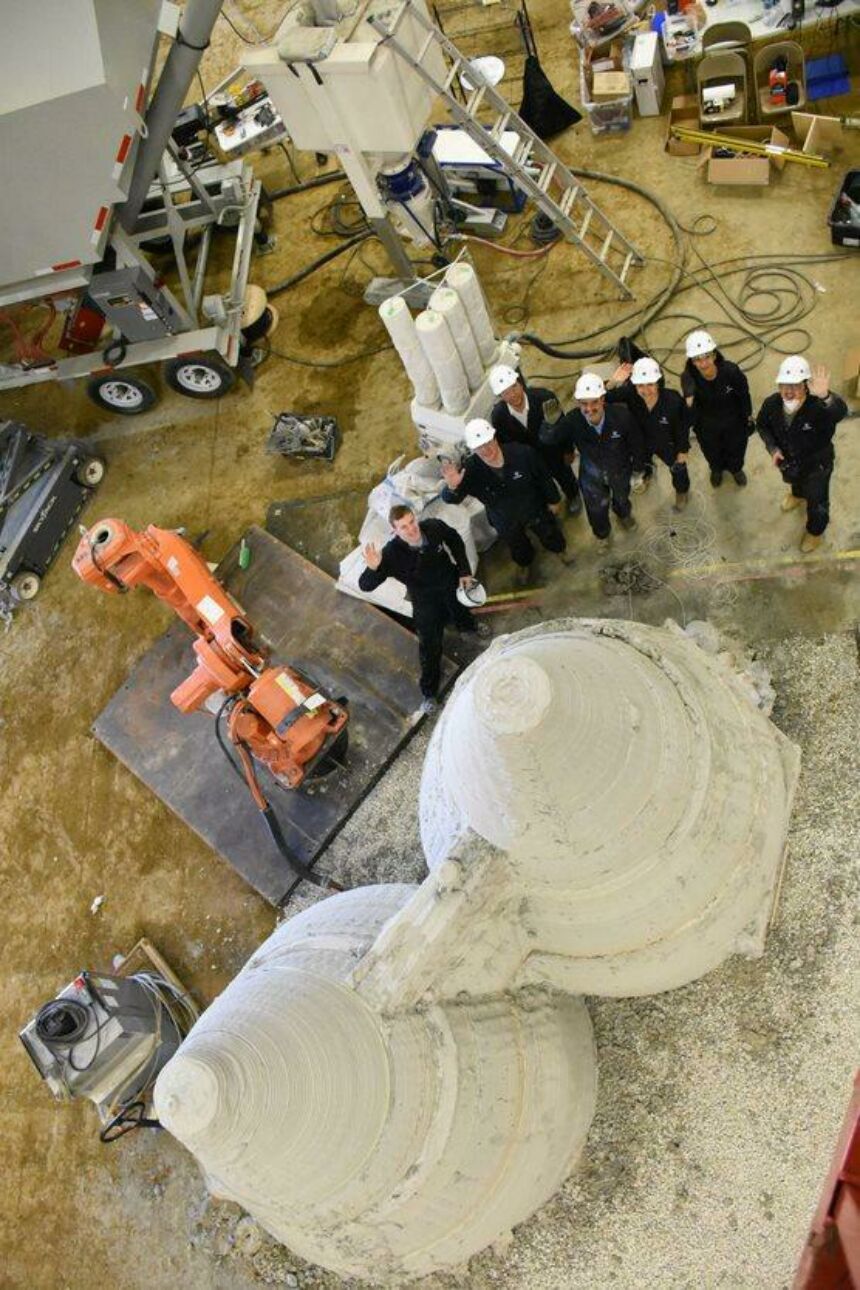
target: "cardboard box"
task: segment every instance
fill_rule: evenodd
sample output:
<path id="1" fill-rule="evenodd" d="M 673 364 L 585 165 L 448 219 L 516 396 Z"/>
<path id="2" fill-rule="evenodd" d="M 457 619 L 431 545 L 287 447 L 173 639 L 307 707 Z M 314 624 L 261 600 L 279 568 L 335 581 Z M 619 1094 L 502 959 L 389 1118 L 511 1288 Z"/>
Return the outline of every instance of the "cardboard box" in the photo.
<path id="1" fill-rule="evenodd" d="M 704 170 L 708 182 L 715 185 L 742 186 L 764 186 L 770 183 L 771 168 L 783 169 L 786 163 L 777 151 L 769 155 L 756 155 L 725 157 L 714 157 L 712 148 L 705 147 L 698 165 Z M 789 138 L 774 126 L 747 126 L 727 128 L 719 132 L 740 142 L 746 140 L 771 144 L 776 150 L 789 147 Z"/>
<path id="2" fill-rule="evenodd" d="M 617 99 L 625 97 L 630 91 L 630 83 L 627 73 L 623 71 L 607 71 L 594 73 L 592 81 L 592 98 L 596 100 Z"/>
<path id="3" fill-rule="evenodd" d="M 672 136 L 670 128 L 674 125 L 682 125 L 699 130 L 699 107 L 697 95 L 686 95 L 672 98 L 668 119 L 668 127 L 664 150 L 672 156 L 699 156 L 700 145 L 679 140 Z"/>
<path id="4" fill-rule="evenodd" d="M 843 365 L 844 386 L 846 397 L 854 401 L 860 400 L 860 345 L 848 349 L 846 353 Z"/>

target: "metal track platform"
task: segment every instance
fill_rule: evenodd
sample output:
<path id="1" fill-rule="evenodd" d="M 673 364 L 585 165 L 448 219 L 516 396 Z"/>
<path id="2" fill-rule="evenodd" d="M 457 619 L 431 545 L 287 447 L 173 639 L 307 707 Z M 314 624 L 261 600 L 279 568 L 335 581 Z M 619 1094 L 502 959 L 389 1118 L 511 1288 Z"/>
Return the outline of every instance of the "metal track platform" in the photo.
<path id="1" fill-rule="evenodd" d="M 337 592 L 331 578 L 271 534 L 253 526 L 245 536 L 252 556 L 247 571 L 238 568 L 238 544 L 219 565 L 219 577 L 273 650 L 273 658 L 288 661 L 314 679 L 329 695 L 350 699 L 350 742 L 345 762 L 311 789 L 291 793 L 278 786 L 265 770 L 259 769 L 260 781 L 293 852 L 306 864 L 312 866 L 416 728 L 413 716 L 420 703 L 415 636 L 372 605 Z M 171 704 L 168 696 L 193 666 L 192 636 L 184 625 L 177 622 L 144 656 L 92 726 L 97 738 L 272 905 L 284 905 L 298 881 L 274 847 L 245 787 L 230 768 L 216 742 L 213 717 L 203 711 L 183 717 Z M 450 684 L 459 667 L 447 656 L 443 661 L 443 686 Z"/>

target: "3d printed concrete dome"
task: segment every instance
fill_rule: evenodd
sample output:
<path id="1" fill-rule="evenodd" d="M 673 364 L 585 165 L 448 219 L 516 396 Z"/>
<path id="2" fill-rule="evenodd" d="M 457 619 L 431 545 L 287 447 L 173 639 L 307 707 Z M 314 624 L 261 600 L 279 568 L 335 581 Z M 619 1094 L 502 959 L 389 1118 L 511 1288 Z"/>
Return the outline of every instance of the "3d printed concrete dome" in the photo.
<path id="1" fill-rule="evenodd" d="M 266 1228 L 301 1256 L 345 1274 L 398 1281 L 464 1260 L 504 1234 L 552 1195 L 569 1172 L 585 1140 L 594 1109 L 596 1069 L 589 1019 L 581 1001 L 546 991 L 413 1005 L 405 977 L 398 978 L 408 1006 L 380 1011 L 372 988 L 354 987 L 351 973 L 383 926 L 418 890 L 407 886 L 379 886 L 337 895 L 280 926 L 206 1013 L 158 1081 L 155 1104 L 161 1121 L 199 1158 L 211 1190 L 242 1205 Z M 395 986 L 399 972 L 395 963 L 386 975 Z"/>
<path id="2" fill-rule="evenodd" d="M 420 887 L 383 884 L 333 896 L 280 926 L 204 1015 L 158 1079 L 154 1100 L 160 1120 L 197 1156 L 215 1193 L 234 1199 L 298 1254 L 345 1274 L 396 1283 L 462 1262 L 530 1215 L 564 1181 L 584 1141 L 595 1105 L 595 1060 L 588 1016 L 575 991 L 638 995 L 691 981 L 732 953 L 760 951 L 781 859 L 798 759 L 796 750 L 757 709 L 735 675 L 677 629 L 569 620 L 500 639 L 463 674 L 434 732 L 425 763 L 420 802 L 422 834 L 431 873 Z"/>
<path id="3" fill-rule="evenodd" d="M 437 726 L 426 758 L 420 800 L 422 842 L 431 869 L 455 850 L 467 864 L 470 837 L 477 835 L 502 852 L 498 873 L 519 889 L 528 949 L 515 983 L 548 982 L 569 992 L 620 995 L 647 994 L 682 985 L 712 969 L 732 952 L 760 952 L 783 852 L 798 764 L 797 750 L 750 701 L 749 692 L 722 662 L 708 655 L 680 630 L 606 621 L 564 620 L 501 638 L 463 674 Z"/>

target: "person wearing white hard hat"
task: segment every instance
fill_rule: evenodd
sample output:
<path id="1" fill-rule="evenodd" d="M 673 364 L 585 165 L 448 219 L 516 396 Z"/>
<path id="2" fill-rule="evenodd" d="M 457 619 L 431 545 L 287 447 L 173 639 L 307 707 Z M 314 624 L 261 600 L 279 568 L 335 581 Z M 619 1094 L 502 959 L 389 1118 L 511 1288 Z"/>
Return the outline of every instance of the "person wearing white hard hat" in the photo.
<path id="1" fill-rule="evenodd" d="M 467 422 L 465 429 L 466 444 L 471 454 L 459 468 L 449 461 L 441 463 L 445 487 L 442 500 L 456 504 L 471 496 L 483 503 L 490 524 L 508 544 L 512 559 L 518 568 L 517 582 L 524 586 L 536 552 L 528 534 L 533 533 L 547 550 L 559 554 L 565 563 L 572 563 L 573 557 L 566 553 L 566 540 L 553 509 L 561 505 L 559 492 L 544 462 L 534 449 L 525 444 L 514 442 L 500 445 L 490 422 L 479 417 Z"/>
<path id="2" fill-rule="evenodd" d="M 682 390 L 691 414 L 692 425 L 710 469 L 710 483 L 715 488 L 720 486 L 725 472 L 730 473 L 738 486 L 744 486 L 748 483 L 744 468 L 748 439 L 754 428 L 751 399 L 747 379 L 739 367 L 721 354 L 712 336 L 706 330 L 695 330 L 686 337 L 685 347 L 687 361 L 681 377 Z"/>
<path id="3" fill-rule="evenodd" d="M 565 415 L 553 426 L 545 426 L 543 434 L 566 453 L 580 452 L 580 485 L 590 526 L 599 543 L 607 544 L 611 536 L 610 507 L 622 528 L 631 530 L 635 525 L 630 499 L 631 477 L 634 463 L 643 459 L 642 435 L 636 421 L 621 403 L 607 404 L 605 383 L 599 375 L 586 372 L 577 381 L 574 394 L 578 407 Z"/>
<path id="4" fill-rule="evenodd" d="M 652 358 L 644 355 L 631 364 L 621 364 L 613 375 L 607 397 L 608 402 L 623 402 L 639 425 L 642 433 L 644 456 L 642 463 L 637 463 L 646 484 L 653 472 L 652 460 L 655 456 L 669 467 L 675 494 L 674 510 L 682 510 L 689 500 L 690 480 L 687 464 L 689 449 L 689 412 L 679 392 L 666 388 L 661 366 Z"/>
<path id="5" fill-rule="evenodd" d="M 548 412 L 552 420 L 556 419 L 559 413 L 556 396 L 551 390 L 540 387 L 526 387 L 520 374 L 512 366 L 500 364 L 491 369 L 489 379 L 491 390 L 498 398 L 489 417 L 500 443 L 523 442 L 536 449 L 567 500 L 568 514 L 576 515 L 582 512 L 582 501 L 577 480 L 570 464 L 560 450 L 540 441 L 540 431 Z"/>
<path id="6" fill-rule="evenodd" d="M 821 365 L 812 370 L 804 356 L 795 355 L 783 359 L 776 376 L 778 391 L 765 399 L 759 411 L 756 422 L 759 433 L 788 487 L 781 503 L 782 511 L 790 511 L 806 503 L 806 526 L 799 546 L 803 553 L 809 553 L 818 547 L 829 522 L 829 485 L 835 461 L 833 442 L 836 425 L 847 415 L 847 405 L 829 390 L 829 371 Z"/>
<path id="7" fill-rule="evenodd" d="M 431 518 L 419 521 L 410 506 L 400 504 L 391 508 L 388 519 L 395 536 L 381 549 L 370 543 L 363 550 L 366 567 L 359 576 L 359 588 L 366 592 L 372 591 L 390 577 L 404 583 L 412 606 L 414 626 L 418 641 L 422 711 L 428 715 L 435 711 L 440 680 L 444 629 L 450 622 L 459 632 L 490 636 L 488 624 L 477 621 L 457 596 L 460 589 L 471 587 L 475 582 L 462 537 L 442 520 Z"/>

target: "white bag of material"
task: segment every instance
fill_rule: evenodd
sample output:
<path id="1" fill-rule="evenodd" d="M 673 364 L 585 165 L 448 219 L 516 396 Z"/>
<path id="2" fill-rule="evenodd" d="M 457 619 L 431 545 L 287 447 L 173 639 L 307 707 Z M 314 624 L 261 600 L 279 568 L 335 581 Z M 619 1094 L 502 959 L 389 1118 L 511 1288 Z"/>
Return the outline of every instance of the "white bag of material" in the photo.
<path id="1" fill-rule="evenodd" d="M 417 402 L 426 407 L 437 407 L 440 401 L 440 393 L 437 380 L 417 336 L 414 319 L 403 297 L 397 296 L 384 301 L 379 307 L 379 315 L 389 334 L 412 384 Z"/>
<path id="2" fill-rule="evenodd" d="M 447 268 L 445 276 L 445 284 L 457 291 L 463 303 L 484 366 L 492 362 L 496 351 L 496 342 L 491 321 L 480 283 L 473 267 L 465 261 L 461 261 Z"/>
<path id="3" fill-rule="evenodd" d="M 477 390 L 484 381 L 484 365 L 462 299 L 452 287 L 442 286 L 435 290 L 430 300 L 430 308 L 441 314 L 445 318 L 464 367 L 471 392 Z"/>
<path id="4" fill-rule="evenodd" d="M 469 402 L 469 384 L 463 363 L 446 320 L 441 314 L 432 309 L 426 309 L 415 319 L 415 327 L 422 347 L 438 382 L 444 409 L 451 415 L 458 416 L 466 410 Z"/>
<path id="5" fill-rule="evenodd" d="M 369 509 L 387 522 L 390 509 L 395 505 L 404 504 L 409 506 L 419 515 L 428 503 L 440 494 L 444 486 L 438 461 L 420 457 L 402 467 L 403 458 L 401 454 L 389 467 L 384 480 L 371 491 L 368 500 Z"/>

